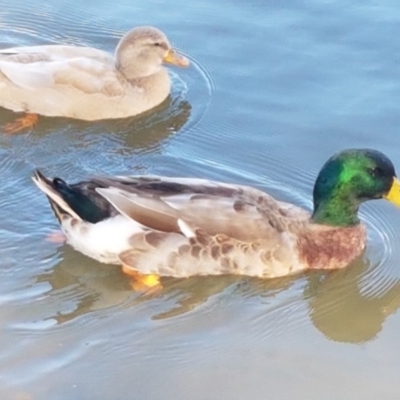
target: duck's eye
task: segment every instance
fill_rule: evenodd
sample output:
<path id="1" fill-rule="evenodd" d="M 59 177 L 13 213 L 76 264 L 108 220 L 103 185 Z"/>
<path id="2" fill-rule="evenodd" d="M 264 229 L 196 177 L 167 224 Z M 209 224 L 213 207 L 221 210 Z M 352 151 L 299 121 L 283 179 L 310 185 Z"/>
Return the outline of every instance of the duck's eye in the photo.
<path id="1" fill-rule="evenodd" d="M 156 42 L 155 41 L 154 46 L 159 47 L 163 46 L 162 45 L 162 43 L 160 42 Z"/>
<path id="2" fill-rule="evenodd" d="M 375 167 L 370 169 L 370 172 L 372 176 L 377 177 L 385 175 L 385 171 L 380 167 Z"/>

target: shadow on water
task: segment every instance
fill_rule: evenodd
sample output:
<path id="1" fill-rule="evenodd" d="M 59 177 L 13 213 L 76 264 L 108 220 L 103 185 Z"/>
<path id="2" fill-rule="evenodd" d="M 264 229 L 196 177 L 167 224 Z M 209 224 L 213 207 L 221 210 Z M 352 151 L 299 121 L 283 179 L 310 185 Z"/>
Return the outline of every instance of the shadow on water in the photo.
<path id="1" fill-rule="evenodd" d="M 87 313 L 106 308 L 134 307 L 157 299 L 167 308 L 152 314 L 151 320 L 161 320 L 183 316 L 206 304 L 212 297 L 225 295 L 228 291 L 231 296 L 242 298 L 244 302 L 249 299 L 262 299 L 262 305 L 280 302 L 279 296 L 286 293 L 293 286 L 303 281 L 301 298 L 308 304 L 309 317 L 315 327 L 329 340 L 357 344 L 367 342 L 377 337 L 387 317 L 396 312 L 400 305 L 400 282 L 395 282 L 389 287 L 376 294 L 370 294 L 363 287 L 362 282 L 371 267 L 367 261 L 361 260 L 342 270 L 330 272 L 313 272 L 302 275 L 270 280 L 233 276 L 201 276 L 184 279 L 162 278 L 163 290 L 154 294 L 138 293 L 131 290 L 128 278 L 121 272 L 119 267 L 102 265 L 86 258 L 65 246 L 63 250 L 63 259 L 50 274 L 46 273 L 38 277 L 38 282 L 48 282 L 52 288 L 50 297 L 56 296 L 68 287 L 75 287 L 75 303 L 73 309 L 59 310 L 51 317 L 59 324 L 72 320 Z M 263 317 L 258 323 L 266 324 Z"/>

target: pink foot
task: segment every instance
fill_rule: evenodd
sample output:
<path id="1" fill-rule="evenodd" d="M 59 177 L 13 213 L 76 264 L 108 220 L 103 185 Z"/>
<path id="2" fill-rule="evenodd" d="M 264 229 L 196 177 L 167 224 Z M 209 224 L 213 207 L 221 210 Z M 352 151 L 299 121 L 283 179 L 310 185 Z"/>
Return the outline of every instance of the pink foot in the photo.
<path id="1" fill-rule="evenodd" d="M 46 241 L 53 243 L 62 244 L 66 243 L 66 239 L 67 240 L 64 234 L 60 231 L 53 231 L 46 236 Z"/>

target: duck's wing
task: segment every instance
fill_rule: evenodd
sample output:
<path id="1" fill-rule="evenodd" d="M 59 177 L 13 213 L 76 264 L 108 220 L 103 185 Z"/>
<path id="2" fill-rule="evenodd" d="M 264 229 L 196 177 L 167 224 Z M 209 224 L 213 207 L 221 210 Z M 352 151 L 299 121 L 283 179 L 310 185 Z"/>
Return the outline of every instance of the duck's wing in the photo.
<path id="1" fill-rule="evenodd" d="M 94 180 L 101 187 L 96 190 L 116 208 L 119 212 L 149 228 L 160 231 L 182 233 L 178 222 L 179 218 L 195 229 L 199 228 L 211 235 L 222 234 L 241 240 L 251 240 L 265 238 L 275 235 L 279 235 L 286 230 L 288 225 L 297 219 L 305 220 L 309 216 L 307 212 L 298 208 L 298 213 L 294 212 L 297 207 L 277 201 L 267 194 L 257 189 L 245 186 L 222 183 L 199 179 L 151 177 L 138 177 L 100 178 Z"/>
<path id="2" fill-rule="evenodd" d="M 51 61 L 64 60 L 82 57 L 93 59 L 107 63 L 113 63 L 114 59 L 112 55 L 105 51 L 90 47 L 65 45 L 43 45 L 39 46 L 31 46 L 0 49 L 0 59 L 6 61 L 12 61 L 18 63 L 31 63 L 39 61 Z"/>
<path id="3" fill-rule="evenodd" d="M 112 185 L 103 181 L 102 187 L 97 187 L 96 191 L 124 216 L 144 227 L 141 231 L 132 235 L 129 241 L 131 247 L 118 255 L 126 273 L 130 270 L 148 274 L 181 277 L 195 275 L 220 274 L 231 273 L 273 277 L 288 274 L 293 262 L 293 251 L 296 241 L 296 227 L 301 227 L 308 218 L 308 214 L 301 209 L 297 215 L 293 208 L 278 202 L 268 195 L 256 189 L 237 185 L 231 185 L 199 180 L 160 178 L 147 178 L 119 179 Z M 130 190 L 124 190 L 124 185 L 128 186 Z"/>
<path id="4" fill-rule="evenodd" d="M 87 47 L 63 46 L 53 46 L 49 45 L 6 49 L 0 51 L 0 71 L 15 85 L 25 89 L 46 89 L 51 88 L 56 89 L 62 86 L 69 86 L 88 94 L 100 93 L 110 96 L 117 96 L 123 94 L 123 88 L 115 69 L 113 56 L 100 50 Z"/>

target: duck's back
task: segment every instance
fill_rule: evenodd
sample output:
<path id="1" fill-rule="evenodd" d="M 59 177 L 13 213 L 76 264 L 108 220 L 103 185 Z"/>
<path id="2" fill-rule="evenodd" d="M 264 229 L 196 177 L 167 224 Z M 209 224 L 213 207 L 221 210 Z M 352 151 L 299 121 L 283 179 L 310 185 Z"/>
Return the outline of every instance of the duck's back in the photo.
<path id="1" fill-rule="evenodd" d="M 0 51 L 0 106 L 18 112 L 34 113 L 47 116 L 60 116 L 86 120 L 96 120 L 126 117 L 142 113 L 162 102 L 168 95 L 170 88 L 170 84 L 167 71 L 163 69 L 151 79 L 144 79 L 141 86 L 127 81 L 116 69 L 114 56 L 101 50 L 87 47 L 56 45 L 48 45 L 5 49 Z"/>

